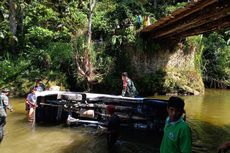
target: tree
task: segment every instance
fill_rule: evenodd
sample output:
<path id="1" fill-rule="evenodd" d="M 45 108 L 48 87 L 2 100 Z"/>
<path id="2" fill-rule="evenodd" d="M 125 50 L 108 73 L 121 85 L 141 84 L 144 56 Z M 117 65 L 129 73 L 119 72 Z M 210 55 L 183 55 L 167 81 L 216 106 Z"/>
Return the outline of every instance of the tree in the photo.
<path id="1" fill-rule="evenodd" d="M 91 45 L 92 37 L 92 21 L 93 13 L 97 0 L 89 0 L 88 5 L 88 13 L 87 17 L 88 23 L 87 38 L 87 42 L 86 46 L 84 46 L 84 42 L 81 42 L 84 47 L 83 48 L 83 52 L 82 57 L 79 53 L 79 49 L 75 44 L 73 47 L 75 51 L 75 62 L 77 67 L 77 71 L 80 76 L 84 77 L 87 83 L 87 90 L 91 90 L 91 84 L 96 81 L 94 76 L 95 76 L 94 72 L 93 71 L 93 65 L 90 59 L 90 52 L 92 49 L 92 43 Z M 76 43 L 76 39 L 77 39 L 80 37 L 81 33 L 79 30 L 76 34 L 76 32 L 73 33 L 73 43 Z M 82 4 L 82 1 L 79 2 Z"/>
<path id="2" fill-rule="evenodd" d="M 230 65 L 230 49 L 228 45 L 227 46 L 227 42 L 224 38 L 224 36 L 218 33 L 212 33 L 205 37 L 204 42 L 205 46 L 204 51 L 202 56 L 203 66 L 203 73 L 204 77 L 209 79 L 210 80 L 218 80 L 219 82 L 223 82 L 230 79 L 230 73 L 229 69 Z"/>
<path id="3" fill-rule="evenodd" d="M 23 0 L 16 0 L 18 1 L 13 0 L 9 0 L 8 3 L 5 4 L 8 5 L 9 13 L 9 29 L 10 34 L 9 41 L 11 52 L 14 53 L 18 54 L 20 49 L 21 48 L 16 48 L 16 46 L 21 46 L 23 42 L 23 20 L 24 14 L 23 10 L 24 2 Z"/>

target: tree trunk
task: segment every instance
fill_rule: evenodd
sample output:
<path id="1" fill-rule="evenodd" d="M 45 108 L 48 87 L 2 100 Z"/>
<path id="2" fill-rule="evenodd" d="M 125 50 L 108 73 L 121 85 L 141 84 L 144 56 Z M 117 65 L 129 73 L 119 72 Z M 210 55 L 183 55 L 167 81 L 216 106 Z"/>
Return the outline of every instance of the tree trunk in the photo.
<path id="1" fill-rule="evenodd" d="M 10 48 L 12 53 L 16 53 L 16 49 L 17 39 L 16 35 L 17 29 L 16 11 L 16 4 L 15 0 L 9 0 L 9 22 L 10 32 L 11 32 L 13 36 L 11 37 L 10 38 L 9 42 Z"/>
<path id="2" fill-rule="evenodd" d="M 9 16 L 10 22 L 10 30 L 15 37 L 16 34 L 17 27 L 16 14 L 16 7 L 15 9 L 16 4 L 15 0 L 9 0 L 9 8 L 10 12 Z"/>
<path id="3" fill-rule="evenodd" d="M 84 61 L 85 59 L 84 63 L 86 72 L 87 85 L 88 89 L 86 90 L 90 90 L 91 86 L 90 81 L 91 83 L 93 73 L 92 70 L 92 64 L 90 60 L 90 52 L 91 48 L 92 34 L 92 23 L 93 11 L 96 4 L 96 0 L 89 0 L 89 4 L 88 21 L 88 34 L 87 45 L 87 49 L 85 51 L 85 56 Z"/>
<path id="4" fill-rule="evenodd" d="M 88 46 L 89 48 L 91 44 L 92 34 L 92 21 L 93 11 L 95 7 L 96 3 L 96 0 L 88 0 L 90 1 L 89 4 L 88 21 Z"/>
<path id="5" fill-rule="evenodd" d="M 154 9 L 158 8 L 157 7 L 157 0 L 154 0 Z"/>
<path id="6" fill-rule="evenodd" d="M 24 31 L 23 33 L 24 29 L 23 20 L 24 16 L 24 12 L 23 7 L 19 4 L 18 3 L 17 15 L 18 13 L 17 18 L 18 23 L 17 26 L 17 34 L 19 47 L 18 51 L 20 52 L 23 47 L 24 43 Z"/>

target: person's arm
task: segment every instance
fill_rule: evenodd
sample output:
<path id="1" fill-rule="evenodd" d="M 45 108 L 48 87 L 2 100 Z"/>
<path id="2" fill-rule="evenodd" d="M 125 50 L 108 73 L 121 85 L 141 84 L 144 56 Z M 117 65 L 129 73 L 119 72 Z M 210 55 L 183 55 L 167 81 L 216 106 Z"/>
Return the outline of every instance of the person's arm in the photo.
<path id="1" fill-rule="evenodd" d="M 221 144 L 218 148 L 218 153 L 223 153 L 230 149 L 230 141 L 226 141 L 225 143 Z"/>
<path id="2" fill-rule="evenodd" d="M 123 87 L 122 94 L 120 95 L 124 96 L 125 96 L 125 95 L 127 91 L 127 80 L 123 80 Z"/>
<path id="3" fill-rule="evenodd" d="M 182 128 L 180 132 L 179 145 L 181 153 L 192 153 L 192 134 L 191 130 L 189 126 L 186 126 Z"/>
<path id="4" fill-rule="evenodd" d="M 35 105 L 28 99 L 26 99 L 26 103 L 30 105 Z"/>
<path id="5" fill-rule="evenodd" d="M 11 111 L 13 111 L 13 107 L 10 105 L 9 98 L 7 96 L 3 96 L 2 98 L 4 106 Z"/>
<path id="6" fill-rule="evenodd" d="M 30 99 L 30 94 L 28 94 L 26 99 L 26 103 L 29 104 L 31 104 Z"/>

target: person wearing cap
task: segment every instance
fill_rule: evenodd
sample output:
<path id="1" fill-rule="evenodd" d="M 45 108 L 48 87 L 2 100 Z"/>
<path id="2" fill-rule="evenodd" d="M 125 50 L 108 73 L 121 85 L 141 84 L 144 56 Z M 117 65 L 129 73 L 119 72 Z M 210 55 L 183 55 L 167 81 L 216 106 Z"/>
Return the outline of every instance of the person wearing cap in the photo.
<path id="1" fill-rule="evenodd" d="M 3 89 L 2 93 L 0 93 L 0 126 L 2 127 L 1 130 L 3 131 L 3 127 L 6 123 L 7 111 L 8 108 L 12 113 L 13 109 L 9 102 L 9 92 L 11 92 L 7 89 Z M 1 136 L 1 141 L 3 137 L 2 133 Z M 3 133 L 2 131 L 1 134 L 2 132 Z"/>
<path id="2" fill-rule="evenodd" d="M 7 109 L 11 111 L 12 113 L 13 109 L 13 108 L 10 104 L 9 98 L 10 90 L 6 88 L 4 89 L 3 89 L 1 94 L 0 97 L 1 95 L 0 107 L 1 107 L 5 110 L 5 114 L 7 111 Z M 6 116 L 6 114 L 4 115 Z"/>
<path id="3" fill-rule="evenodd" d="M 0 144 L 2 140 L 4 135 L 3 127 L 5 126 L 6 122 L 6 118 L 7 114 L 6 110 L 9 109 L 12 113 L 13 109 L 9 102 L 9 98 L 10 90 L 8 89 L 4 89 L 3 89 L 1 94 L 0 92 Z"/>
<path id="4" fill-rule="evenodd" d="M 36 94 L 35 96 L 36 89 L 37 88 L 33 87 L 30 89 L 30 93 L 27 95 L 26 102 L 26 110 L 28 115 L 28 119 L 31 120 L 32 120 L 33 114 L 35 110 L 36 106 L 37 108 L 36 99 Z"/>
<path id="5" fill-rule="evenodd" d="M 137 94 L 138 93 L 134 84 L 132 80 L 128 77 L 128 73 L 127 72 L 123 72 L 121 75 L 123 83 L 123 87 L 121 95 L 124 97 L 124 96 L 129 97 L 135 97 Z"/>
<path id="6" fill-rule="evenodd" d="M 184 100 L 178 97 L 171 97 L 168 101 L 167 111 L 168 113 L 168 117 L 167 117 L 164 129 L 164 133 L 161 144 L 160 149 L 160 153 L 191 153 L 192 151 L 191 147 L 192 145 L 192 133 L 190 128 L 188 124 L 184 121 L 183 116 L 184 112 Z"/>

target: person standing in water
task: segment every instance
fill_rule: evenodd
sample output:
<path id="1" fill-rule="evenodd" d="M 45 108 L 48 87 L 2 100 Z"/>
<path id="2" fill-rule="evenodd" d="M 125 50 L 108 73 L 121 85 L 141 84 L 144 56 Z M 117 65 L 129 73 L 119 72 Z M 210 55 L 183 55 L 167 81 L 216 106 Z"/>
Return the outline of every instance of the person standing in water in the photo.
<path id="1" fill-rule="evenodd" d="M 122 96 L 131 97 L 135 97 L 137 94 L 138 93 L 136 88 L 132 80 L 128 77 L 128 73 L 127 72 L 123 72 L 121 75 L 123 83 L 123 89 L 121 94 Z"/>
<path id="2" fill-rule="evenodd" d="M 2 93 L 0 93 L 0 143 L 3 139 L 4 133 L 3 128 L 6 123 L 7 111 L 8 108 L 12 113 L 13 109 L 9 102 L 9 98 L 10 90 L 8 89 L 3 89 Z"/>
<path id="3" fill-rule="evenodd" d="M 33 115 L 34 117 L 35 110 L 37 106 L 36 101 L 36 94 L 35 96 L 36 88 L 34 87 L 32 87 L 29 94 L 28 95 L 26 99 L 26 109 L 28 117 L 29 122 L 30 121 L 33 120 Z"/>

